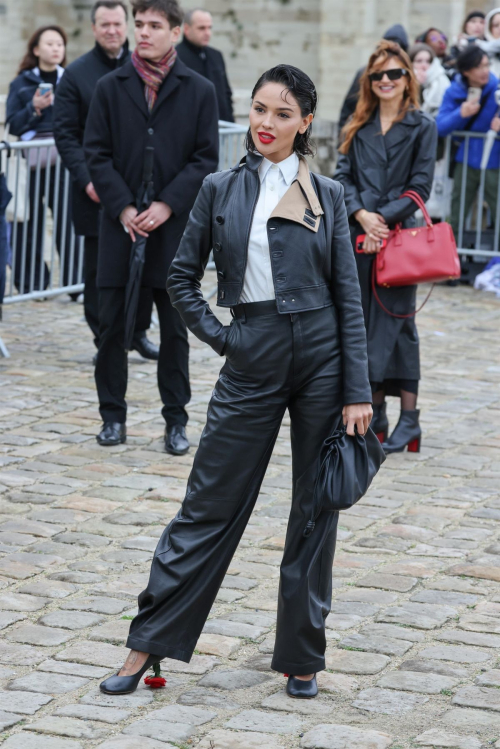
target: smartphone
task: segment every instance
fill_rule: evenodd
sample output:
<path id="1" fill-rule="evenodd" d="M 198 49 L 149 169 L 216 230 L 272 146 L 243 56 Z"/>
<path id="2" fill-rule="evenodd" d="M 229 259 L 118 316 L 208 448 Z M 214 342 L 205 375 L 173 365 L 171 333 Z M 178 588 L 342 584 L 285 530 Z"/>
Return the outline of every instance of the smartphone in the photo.
<path id="1" fill-rule="evenodd" d="M 468 89 L 467 96 L 467 100 L 468 102 L 475 101 L 479 101 L 481 97 L 482 91 L 483 90 L 479 87 L 470 86 Z"/>
<path id="2" fill-rule="evenodd" d="M 41 96 L 43 96 L 49 93 L 53 93 L 53 84 L 44 82 L 39 85 L 38 89 Z"/>

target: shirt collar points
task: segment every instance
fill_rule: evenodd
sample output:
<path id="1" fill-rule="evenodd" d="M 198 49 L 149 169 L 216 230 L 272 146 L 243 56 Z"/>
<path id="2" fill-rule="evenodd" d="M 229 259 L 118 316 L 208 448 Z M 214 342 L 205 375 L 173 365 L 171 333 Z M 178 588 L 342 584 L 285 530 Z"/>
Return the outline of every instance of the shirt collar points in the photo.
<path id="1" fill-rule="evenodd" d="M 294 152 L 291 155 L 282 161 L 276 164 L 283 179 L 289 187 L 297 175 L 299 167 L 299 158 Z M 261 184 L 263 183 L 269 171 L 274 164 L 273 162 L 264 157 L 259 167 L 259 176 Z"/>

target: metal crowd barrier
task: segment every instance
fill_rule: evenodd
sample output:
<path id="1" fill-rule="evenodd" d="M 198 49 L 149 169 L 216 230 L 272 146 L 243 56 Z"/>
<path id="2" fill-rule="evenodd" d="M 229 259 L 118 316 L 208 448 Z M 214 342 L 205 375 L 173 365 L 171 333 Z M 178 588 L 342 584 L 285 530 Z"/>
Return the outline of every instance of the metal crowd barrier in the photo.
<path id="1" fill-rule="evenodd" d="M 466 211 L 465 200 L 469 169 L 468 162 L 471 140 L 476 139 L 484 141 L 483 149 L 491 149 L 494 143 L 500 141 L 500 136 L 491 137 L 493 134 L 457 131 L 446 138 L 444 158 L 445 166 L 444 173 L 448 175 L 452 151 L 452 144 L 464 143 L 464 154 L 460 188 L 458 230 L 455 235 L 459 254 L 480 260 L 487 260 L 492 257 L 499 257 L 500 219 L 500 169 L 490 170 L 480 169 L 480 181 L 473 205 Z M 487 172 L 494 172 L 496 181 L 496 205 L 488 205 L 485 213 L 485 185 Z M 443 209 L 440 220 L 446 220 L 450 218 Z M 493 229 L 489 228 L 492 224 Z"/>
<path id="2" fill-rule="evenodd" d="M 50 138 L 0 144 L 0 158 L 9 188 L 13 195 L 8 211 L 12 254 L 7 276 L 4 304 L 51 297 L 62 294 L 78 294 L 83 291 L 83 238 L 75 235 L 71 218 L 71 178 L 56 151 L 54 140 Z M 247 128 L 237 124 L 220 121 L 219 126 L 220 160 L 218 169 L 226 169 L 238 161 L 244 153 L 244 138 Z"/>

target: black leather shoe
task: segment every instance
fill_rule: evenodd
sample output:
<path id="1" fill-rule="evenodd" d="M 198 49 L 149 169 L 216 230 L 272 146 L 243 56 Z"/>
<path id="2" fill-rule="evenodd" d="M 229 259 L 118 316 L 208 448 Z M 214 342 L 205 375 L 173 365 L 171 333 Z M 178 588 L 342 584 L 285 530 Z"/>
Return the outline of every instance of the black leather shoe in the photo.
<path id="1" fill-rule="evenodd" d="M 167 453 L 174 455 L 183 455 L 188 452 L 190 445 L 186 435 L 185 427 L 181 425 L 175 425 L 171 427 L 167 427 L 165 433 L 165 448 Z"/>
<path id="2" fill-rule="evenodd" d="M 143 667 L 135 674 L 128 676 L 118 676 L 119 672 L 105 680 L 100 685 L 101 692 L 114 695 L 123 695 L 132 693 L 136 690 L 144 673 L 156 663 L 161 660 L 159 656 L 150 654 Z"/>
<path id="3" fill-rule="evenodd" d="M 102 446 L 111 446 L 121 444 L 126 442 L 126 423 L 108 422 L 104 422 L 102 430 L 96 437 L 97 442 Z"/>
<path id="4" fill-rule="evenodd" d="M 286 691 L 289 696 L 301 699 L 310 699 L 316 697 L 318 693 L 318 689 L 316 679 L 316 675 L 314 675 L 312 679 L 308 681 L 296 678 L 292 675 L 289 675 L 287 684 Z"/>
<path id="5" fill-rule="evenodd" d="M 381 404 L 373 404 L 373 417 L 370 426 L 381 443 L 387 442 L 388 436 L 389 424 L 386 412 L 386 401 Z"/>
<path id="6" fill-rule="evenodd" d="M 409 452 L 420 452 L 421 436 L 421 429 L 419 423 L 419 410 L 401 410 L 399 421 L 387 442 L 383 442 L 382 446 L 386 454 L 401 452 L 407 447 Z"/>
<path id="7" fill-rule="evenodd" d="M 159 360 L 159 347 L 154 344 L 148 339 L 145 331 L 139 333 L 135 333 L 132 342 L 132 350 L 136 351 L 144 358 L 150 360 Z"/>

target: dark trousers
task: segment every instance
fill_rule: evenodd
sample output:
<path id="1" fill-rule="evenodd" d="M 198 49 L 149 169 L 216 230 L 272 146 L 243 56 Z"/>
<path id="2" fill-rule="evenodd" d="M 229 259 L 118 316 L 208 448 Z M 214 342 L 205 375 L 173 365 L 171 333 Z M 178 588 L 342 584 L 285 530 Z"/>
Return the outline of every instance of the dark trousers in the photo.
<path id="1" fill-rule="evenodd" d="M 95 371 L 95 377 L 100 406 L 99 410 L 103 421 L 125 423 L 127 408 L 125 399 L 127 387 L 128 366 L 127 355 L 124 346 L 124 322 L 125 288 L 99 288 L 99 349 Z M 162 414 L 168 426 L 185 425 L 188 417 L 185 408 L 190 399 L 189 370 L 188 366 L 189 348 L 186 328 L 179 314 L 172 306 L 166 290 L 154 288 L 150 290 L 157 309 L 160 331 L 160 348 L 158 366 L 158 386 L 163 405 Z"/>
<path id="2" fill-rule="evenodd" d="M 27 293 L 31 290 L 44 290 L 49 284 L 50 274 L 47 266 L 43 259 L 44 211 L 45 204 L 49 207 L 54 218 L 55 244 L 62 268 L 59 278 L 54 277 L 55 285 L 70 285 L 78 282 L 79 253 L 76 238 L 73 246 L 74 252 L 73 261 L 71 257 L 71 229 L 72 223 L 71 200 L 71 186 L 65 199 L 64 189 L 65 183 L 64 171 L 61 167 L 59 179 L 57 181 L 55 167 L 51 167 L 49 176 L 48 191 L 46 184 L 46 168 L 40 168 L 40 174 L 38 200 L 36 200 L 36 169 L 30 172 L 30 220 L 25 223 L 19 222 L 17 226 L 16 251 L 14 270 L 14 284 L 21 293 Z"/>
<path id="3" fill-rule="evenodd" d="M 95 346 L 99 348 L 99 292 L 97 282 L 98 237 L 85 237 L 84 270 L 84 312 L 87 323 L 93 334 Z M 153 303 L 152 288 L 142 287 L 140 292 L 135 331 L 141 333 L 150 328 Z"/>
<path id="4" fill-rule="evenodd" d="M 462 177 L 464 169 L 463 163 L 457 162 L 455 166 L 451 210 L 451 218 L 450 220 L 457 242 L 459 237 L 460 219 L 460 210 L 462 183 Z M 481 170 L 476 168 L 468 167 L 466 178 L 463 220 L 464 224 L 470 210 L 479 190 L 481 175 Z M 499 174 L 498 169 L 485 169 L 484 201 L 488 204 L 493 218 L 496 216 Z"/>
<path id="5" fill-rule="evenodd" d="M 340 417 L 342 406 L 342 365 L 335 308 L 331 307 L 292 315 L 278 315 L 274 302 L 265 302 L 273 311 L 266 315 L 239 318 L 239 309 L 256 309 L 251 305 L 239 305 L 226 345 L 226 358 L 208 408 L 207 421 L 197 451 L 182 507 L 161 537 L 154 554 L 148 586 L 139 596 L 139 613 L 132 622 L 127 647 L 188 662 L 252 512 L 287 408 L 290 416 L 293 470 L 292 500 L 280 578 L 276 639 L 272 668 L 281 672 L 303 675 L 325 669 L 325 619 L 330 611 L 333 561 L 339 513 L 321 512 L 312 535 L 306 539 L 302 534 L 310 515 L 320 447 Z"/>

